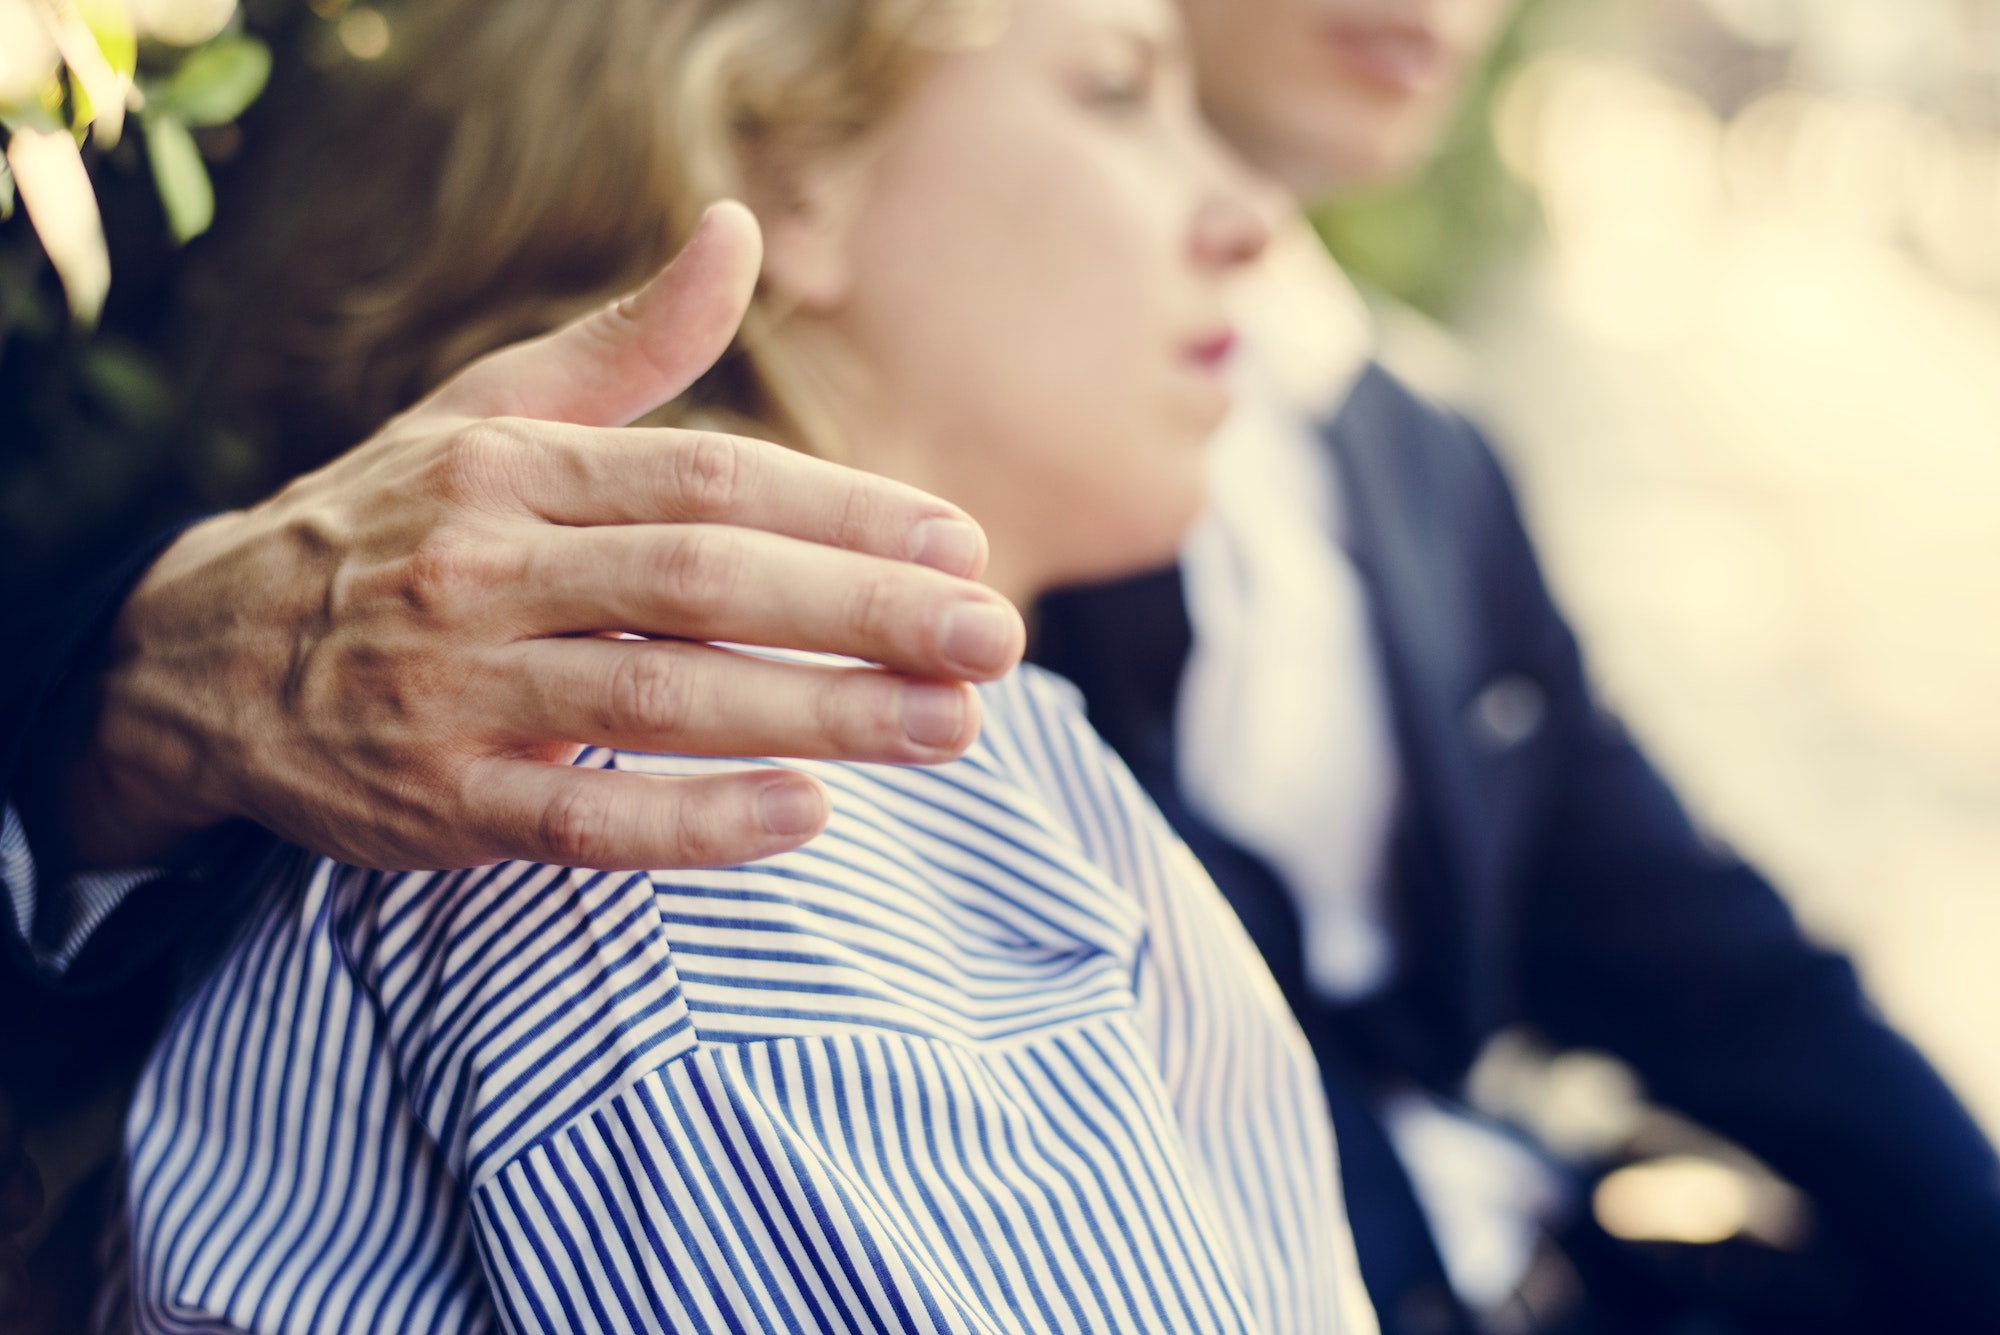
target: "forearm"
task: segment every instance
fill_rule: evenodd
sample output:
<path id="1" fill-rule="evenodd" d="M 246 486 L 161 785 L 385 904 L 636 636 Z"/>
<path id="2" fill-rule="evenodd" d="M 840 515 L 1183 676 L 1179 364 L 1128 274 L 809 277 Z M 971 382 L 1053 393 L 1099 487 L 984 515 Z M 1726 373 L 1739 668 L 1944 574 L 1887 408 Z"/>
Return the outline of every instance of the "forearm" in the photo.
<path id="1" fill-rule="evenodd" d="M 122 564 L 63 599 L 58 616 L 36 627 L 18 626 L 0 713 L 0 789 L 9 810 L 12 831 L 0 872 L 9 906 L 0 932 L 15 968 L 47 979 L 65 970 L 110 905 L 135 883 L 129 878 L 99 877 L 82 884 L 74 878 L 82 865 L 75 836 L 72 770 L 91 747 L 95 702 L 104 687 L 110 630 L 133 589 L 180 534 L 164 532 L 136 548 Z M 101 813 L 115 823 L 117 812 Z"/>
<path id="2" fill-rule="evenodd" d="M 48 754 L 69 756 L 47 826 L 62 839 L 74 871 L 130 867 L 184 858 L 197 836 L 244 812 L 228 786 L 227 776 L 244 762 L 239 750 L 252 731 L 243 727 L 243 715 L 258 713 L 272 684 L 256 681 L 242 641 L 280 638 L 296 618 L 270 593 L 293 584 L 277 544 L 245 542 L 245 515 L 213 517 L 181 534 L 137 582 L 110 627 L 100 671 L 70 684 L 52 712 L 60 731 L 41 740 Z M 241 614 L 248 606 L 258 609 L 254 625 Z M 255 570 L 255 588 L 244 577 Z"/>

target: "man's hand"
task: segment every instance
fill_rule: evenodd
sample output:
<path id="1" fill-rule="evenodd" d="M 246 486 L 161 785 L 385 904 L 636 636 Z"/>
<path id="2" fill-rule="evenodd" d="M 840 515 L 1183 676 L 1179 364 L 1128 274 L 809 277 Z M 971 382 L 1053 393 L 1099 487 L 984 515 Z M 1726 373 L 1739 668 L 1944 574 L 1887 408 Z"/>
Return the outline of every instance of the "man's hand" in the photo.
<path id="1" fill-rule="evenodd" d="M 979 729 L 973 682 L 1003 675 L 1020 657 L 1025 633 L 1012 605 L 972 581 L 985 564 L 985 537 L 961 510 L 907 487 L 742 438 L 623 425 L 681 392 L 727 348 L 755 285 L 762 251 L 754 219 L 739 205 L 718 205 L 670 268 L 640 292 L 551 335 L 485 357 L 352 452 L 252 509 L 213 518 L 178 539 L 137 587 L 116 624 L 94 741 L 69 786 L 72 836 L 84 866 L 142 866 L 200 829 L 245 816 L 306 847 L 366 866 L 415 869 L 467 866 L 516 857 L 611 869 L 728 864 L 796 847 L 823 826 L 829 807 L 817 782 L 786 770 L 678 780 L 571 768 L 580 744 L 695 753 L 938 763 L 962 753 Z M 821 650 L 881 663 L 889 670 L 787 664 L 727 651 L 709 640 Z"/>

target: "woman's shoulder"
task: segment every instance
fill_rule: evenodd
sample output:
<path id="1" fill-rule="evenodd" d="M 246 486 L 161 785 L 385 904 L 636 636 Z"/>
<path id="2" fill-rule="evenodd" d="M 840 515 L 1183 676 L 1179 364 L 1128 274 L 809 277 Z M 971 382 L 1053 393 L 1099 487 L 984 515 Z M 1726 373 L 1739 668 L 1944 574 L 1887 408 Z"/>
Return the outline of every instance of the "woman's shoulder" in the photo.
<path id="1" fill-rule="evenodd" d="M 834 793 L 834 819 L 828 833 L 840 840 L 863 813 L 887 808 L 905 822 L 927 811 L 931 825 L 976 827 L 1032 845 L 1055 844 L 1092 861 L 1100 861 L 1107 832 L 1133 824 L 1145 802 L 1118 759 L 1089 726 L 1080 692 L 1064 678 L 1027 664 L 998 680 L 976 686 L 983 717 L 979 737 L 960 759 L 936 766 L 586 751 L 576 763 L 677 777 L 694 777 L 745 768 L 787 766 L 815 775 Z"/>

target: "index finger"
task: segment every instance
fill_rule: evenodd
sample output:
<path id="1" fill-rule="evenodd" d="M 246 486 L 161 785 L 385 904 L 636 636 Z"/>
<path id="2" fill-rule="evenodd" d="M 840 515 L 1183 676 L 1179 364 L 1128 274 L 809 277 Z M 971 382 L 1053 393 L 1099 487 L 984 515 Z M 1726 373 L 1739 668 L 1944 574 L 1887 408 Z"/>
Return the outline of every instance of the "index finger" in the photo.
<path id="1" fill-rule="evenodd" d="M 982 529 L 959 507 L 906 484 L 811 457 L 771 443 L 713 432 L 646 428 L 598 428 L 519 420 L 495 425 L 529 446 L 530 467 L 511 472 L 521 508 L 550 522 L 573 527 L 669 523 L 718 524 L 757 529 L 810 542 L 901 561 L 913 561 L 953 575 L 974 579 L 984 570 L 988 549 Z"/>

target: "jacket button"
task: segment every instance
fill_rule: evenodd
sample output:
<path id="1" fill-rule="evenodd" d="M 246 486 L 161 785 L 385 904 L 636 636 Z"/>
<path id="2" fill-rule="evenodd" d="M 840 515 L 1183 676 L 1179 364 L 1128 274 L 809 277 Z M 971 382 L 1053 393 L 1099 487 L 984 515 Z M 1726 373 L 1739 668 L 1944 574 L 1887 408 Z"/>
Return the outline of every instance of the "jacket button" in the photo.
<path id="1" fill-rule="evenodd" d="M 1510 674 L 1497 678 L 1480 691 L 1467 712 L 1468 726 L 1484 749 L 1494 754 L 1506 752 L 1526 741 L 1542 727 L 1547 711 L 1547 697 L 1541 686 L 1526 675 Z"/>

